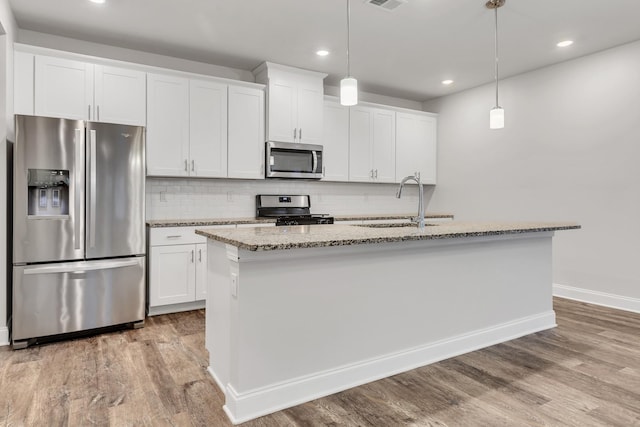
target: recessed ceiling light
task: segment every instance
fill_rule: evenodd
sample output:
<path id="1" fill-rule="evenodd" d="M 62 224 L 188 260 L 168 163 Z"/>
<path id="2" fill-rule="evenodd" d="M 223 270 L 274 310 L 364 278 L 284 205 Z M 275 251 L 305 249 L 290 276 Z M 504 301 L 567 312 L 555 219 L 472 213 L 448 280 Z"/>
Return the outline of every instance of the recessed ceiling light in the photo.
<path id="1" fill-rule="evenodd" d="M 447 80 L 443 80 L 441 83 L 444 85 L 450 85 L 455 81 L 448 79 Z"/>
<path id="2" fill-rule="evenodd" d="M 566 40 L 558 43 L 557 44 L 558 47 L 567 47 L 573 44 L 574 42 L 571 40 Z"/>
<path id="3" fill-rule="evenodd" d="M 106 2 L 106 0 L 89 0 L 92 2 L 98 4 L 102 4 Z"/>
<path id="4" fill-rule="evenodd" d="M 329 55 L 329 51 L 325 50 L 319 50 L 315 53 L 319 56 L 323 57 Z"/>

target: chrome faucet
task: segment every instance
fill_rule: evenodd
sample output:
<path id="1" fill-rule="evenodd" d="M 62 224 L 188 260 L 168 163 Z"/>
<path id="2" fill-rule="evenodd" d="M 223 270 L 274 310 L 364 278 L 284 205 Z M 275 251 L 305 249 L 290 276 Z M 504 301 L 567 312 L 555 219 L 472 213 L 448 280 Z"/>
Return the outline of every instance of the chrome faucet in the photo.
<path id="1" fill-rule="evenodd" d="M 418 185 L 419 198 L 418 209 L 418 215 L 416 218 L 412 218 L 412 222 L 416 222 L 419 229 L 422 230 L 425 228 L 424 210 L 423 191 L 423 186 L 420 180 L 420 176 L 417 172 L 414 176 L 407 176 L 403 178 L 400 184 L 396 194 L 396 198 L 401 198 L 402 190 L 404 185 L 407 181 L 411 180 L 415 181 Z"/>

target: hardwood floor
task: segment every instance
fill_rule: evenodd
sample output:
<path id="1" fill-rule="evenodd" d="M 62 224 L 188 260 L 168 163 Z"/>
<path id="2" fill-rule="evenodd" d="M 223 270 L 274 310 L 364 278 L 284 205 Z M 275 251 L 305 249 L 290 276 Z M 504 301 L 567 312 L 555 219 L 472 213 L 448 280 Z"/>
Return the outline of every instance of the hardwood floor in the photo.
<path id="1" fill-rule="evenodd" d="M 640 315 L 562 299 L 554 299 L 559 327 L 378 381 L 292 408 L 243 424 L 248 427 L 293 426 L 640 426 Z M 144 329 L 123 331 L 14 351 L 6 347 L 0 349 L 0 426 L 230 426 L 222 410 L 224 396 L 206 372 L 208 354 L 204 348 L 204 310 L 148 318 Z"/>

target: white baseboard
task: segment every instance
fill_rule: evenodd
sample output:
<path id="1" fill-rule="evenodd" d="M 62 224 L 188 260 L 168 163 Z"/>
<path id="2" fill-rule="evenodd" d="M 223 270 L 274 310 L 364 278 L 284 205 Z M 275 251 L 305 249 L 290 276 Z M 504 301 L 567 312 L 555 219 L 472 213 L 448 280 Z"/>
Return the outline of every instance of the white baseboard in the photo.
<path id="1" fill-rule="evenodd" d="M 640 313 L 640 299 L 596 291 L 559 284 L 553 284 L 553 295 L 560 297 L 583 302 L 633 312 Z"/>
<path id="2" fill-rule="evenodd" d="M 550 311 L 461 335 L 381 357 L 364 361 L 255 390 L 239 393 L 228 383 L 225 390 L 226 400 L 224 411 L 234 425 L 315 399 L 446 359 L 530 334 L 555 327 L 555 311 Z M 209 369 L 216 382 L 221 385 L 213 372 Z"/>
<path id="3" fill-rule="evenodd" d="M 176 304 L 173 304 L 161 306 L 151 307 L 149 309 L 148 316 L 152 316 L 161 315 L 180 312 L 196 310 L 205 308 L 205 300 Z"/>
<path id="4" fill-rule="evenodd" d="M 225 391 L 225 387 L 224 385 L 216 374 L 211 367 L 210 365 L 207 369 L 207 371 L 213 378 L 217 385 L 224 394 Z"/>
<path id="5" fill-rule="evenodd" d="M 5 327 L 0 327 L 0 346 L 6 346 L 10 344 L 9 339 L 9 332 L 8 327 L 4 326 Z"/>

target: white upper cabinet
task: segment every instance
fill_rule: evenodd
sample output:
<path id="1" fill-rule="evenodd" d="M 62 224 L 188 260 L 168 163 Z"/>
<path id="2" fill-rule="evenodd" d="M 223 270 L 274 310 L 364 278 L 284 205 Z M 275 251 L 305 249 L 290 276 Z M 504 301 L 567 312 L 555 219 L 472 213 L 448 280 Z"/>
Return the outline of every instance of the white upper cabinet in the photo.
<path id="1" fill-rule="evenodd" d="M 330 99 L 325 99 L 324 106 L 324 127 L 322 144 L 323 146 L 323 181 L 349 181 L 349 108 L 341 105 L 338 100 Z"/>
<path id="2" fill-rule="evenodd" d="M 323 80 L 326 74 L 293 68 L 267 62 L 263 64 L 254 71 L 256 82 L 267 84 L 267 140 L 284 142 L 320 144 L 322 140 L 323 122 L 323 109 L 324 97 Z"/>
<path id="3" fill-rule="evenodd" d="M 35 56 L 35 86 L 34 90 L 35 100 L 35 115 L 81 120 L 91 120 L 94 102 L 93 79 L 94 65 L 85 62 L 42 56 Z"/>
<path id="4" fill-rule="evenodd" d="M 209 178 L 222 177 L 253 179 L 264 179 L 264 92 L 262 88 L 238 86 L 230 86 L 225 83 L 211 80 L 190 79 L 165 75 L 147 74 L 148 88 L 147 165 L 147 175 L 203 177 Z"/>
<path id="5" fill-rule="evenodd" d="M 14 114 L 31 115 L 35 115 L 34 106 L 34 77 L 35 55 L 30 53 L 15 51 L 14 54 Z"/>
<path id="6" fill-rule="evenodd" d="M 436 154 L 437 118 L 427 114 L 398 112 L 396 116 L 396 182 L 402 180 L 405 176 L 419 174 L 421 182 L 425 184 L 436 184 Z"/>
<path id="7" fill-rule="evenodd" d="M 264 90 L 255 88 L 229 86 L 228 99 L 228 178 L 255 179 L 264 179 L 265 146 L 264 137 L 265 133 L 264 128 Z"/>
<path id="8" fill-rule="evenodd" d="M 350 108 L 349 155 L 349 180 L 363 182 L 395 182 L 395 111 L 361 105 Z"/>
<path id="9" fill-rule="evenodd" d="M 146 73 L 140 71 L 100 65 L 95 65 L 94 71 L 95 91 L 95 111 L 92 120 L 103 122 L 142 126 L 146 125 Z"/>
<path id="10" fill-rule="evenodd" d="M 190 176 L 205 177 L 227 177 L 227 85 L 215 82 L 200 80 L 190 80 L 190 87 L 189 130 Z"/>
<path id="11" fill-rule="evenodd" d="M 191 166 L 189 160 L 189 80 L 185 78 L 153 74 L 147 74 L 147 81 L 147 136 L 146 141 L 147 175 L 168 176 L 188 176 Z"/>
<path id="12" fill-rule="evenodd" d="M 80 61 L 36 55 L 35 60 L 34 93 L 34 115 L 134 125 L 145 125 L 145 72 L 99 65 Z"/>

